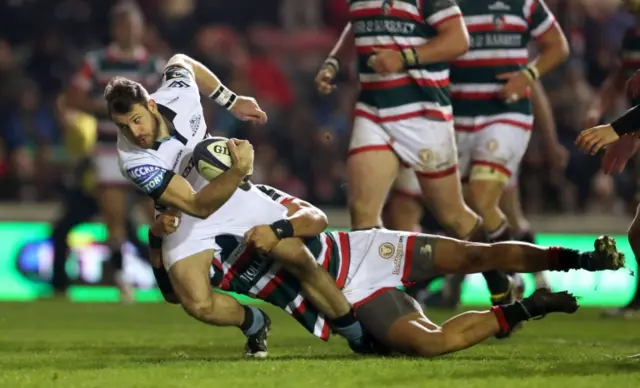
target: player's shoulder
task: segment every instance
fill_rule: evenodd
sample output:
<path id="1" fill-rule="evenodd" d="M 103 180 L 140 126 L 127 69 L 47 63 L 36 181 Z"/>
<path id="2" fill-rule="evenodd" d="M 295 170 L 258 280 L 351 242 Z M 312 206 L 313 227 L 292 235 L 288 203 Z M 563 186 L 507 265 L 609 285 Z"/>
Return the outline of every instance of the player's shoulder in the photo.
<path id="1" fill-rule="evenodd" d="M 122 137 L 120 135 L 117 143 L 118 157 L 120 168 L 124 171 L 142 165 L 151 165 L 167 169 L 167 164 L 163 159 L 157 150 L 151 149 L 145 149 L 132 144 Z"/>

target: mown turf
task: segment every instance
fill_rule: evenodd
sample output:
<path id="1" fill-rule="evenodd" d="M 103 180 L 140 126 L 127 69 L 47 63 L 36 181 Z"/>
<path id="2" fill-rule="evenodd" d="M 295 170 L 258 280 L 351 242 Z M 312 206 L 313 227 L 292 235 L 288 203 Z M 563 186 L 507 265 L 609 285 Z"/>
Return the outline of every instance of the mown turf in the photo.
<path id="1" fill-rule="evenodd" d="M 435 360 L 365 358 L 352 355 L 343 340 L 336 338 L 326 344 L 310 336 L 285 314 L 273 309 L 267 309 L 273 320 L 273 330 L 270 339 L 270 359 L 262 361 L 246 361 L 241 358 L 243 338 L 237 329 L 213 328 L 192 320 L 177 307 L 161 304 L 142 304 L 131 306 L 111 304 L 74 304 L 61 301 L 45 301 L 34 303 L 0 303 L 0 387 L 186 387 L 190 388 L 205 387 L 438 387 L 515 387 L 615 388 L 640 386 L 640 360 L 630 360 L 625 357 L 640 352 L 640 322 L 601 320 L 596 310 L 585 310 L 573 316 L 548 317 L 542 321 L 530 323 L 509 341 L 490 340 L 474 348 Z M 438 323 L 447 317 L 447 312 L 433 312 L 429 315 Z"/>

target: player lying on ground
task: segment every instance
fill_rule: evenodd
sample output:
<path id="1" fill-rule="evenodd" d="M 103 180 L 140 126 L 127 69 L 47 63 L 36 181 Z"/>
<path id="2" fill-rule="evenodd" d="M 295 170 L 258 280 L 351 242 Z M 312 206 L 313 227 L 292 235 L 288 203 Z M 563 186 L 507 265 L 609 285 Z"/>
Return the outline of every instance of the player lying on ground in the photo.
<path id="1" fill-rule="evenodd" d="M 465 349 L 499 333 L 508 333 L 520 322 L 555 312 L 574 313 L 578 307 L 575 297 L 567 292 L 552 292 L 542 289 L 520 302 L 496 306 L 486 311 L 471 311 L 456 316 L 439 326 L 429 321 L 413 298 L 396 288 L 440 275 L 477 273 L 493 269 L 517 272 L 535 272 L 544 270 L 565 271 L 576 269 L 595 271 L 621 268 L 624 264 L 624 256 L 616 251 L 614 239 L 603 237 L 596 240 L 594 252 L 584 252 L 563 248 L 546 248 L 530 244 L 512 242 L 485 244 L 468 242 L 437 236 L 387 230 L 373 230 L 349 232 L 323 232 L 326 225 L 317 215 L 323 212 L 307 203 L 268 186 L 256 185 L 274 201 L 286 207 L 289 215 L 308 209 L 306 220 L 300 219 L 301 228 L 294 228 L 293 236 L 303 237 L 308 251 L 312 252 L 318 263 L 329 272 L 350 303 L 354 306 L 356 316 L 368 333 L 372 336 L 370 352 L 385 351 L 384 347 L 376 346 L 377 340 L 394 351 L 414 356 L 431 357 Z M 281 264 L 272 259 L 269 250 L 281 241 L 267 224 L 251 229 L 244 238 L 229 234 L 215 235 L 217 247 L 213 258 L 211 283 L 215 287 L 261 299 L 284 309 L 312 333 L 325 340 L 329 337 L 329 329 L 322 315 L 301 295 L 299 282 L 282 269 Z M 155 233 L 163 235 L 174 230 L 165 225 L 175 225 L 174 215 L 161 215 L 152 227 Z M 173 293 L 168 283 L 161 289 L 167 300 L 175 303 L 181 301 Z M 259 347 L 264 351 L 260 355 L 266 356 L 266 331 Z M 157 249 L 153 254 L 162 254 Z"/>
<path id="2" fill-rule="evenodd" d="M 192 156 L 194 147 L 207 136 L 207 132 L 199 92 L 209 96 L 241 120 L 264 124 L 267 118 L 254 99 L 237 95 L 222 85 L 218 78 L 201 64 L 183 55 L 176 55 L 169 60 L 163 74 L 161 87 L 151 96 L 139 83 L 120 77 L 111 80 L 105 91 L 109 117 L 119 128 L 117 145 L 122 173 L 143 192 L 153 198 L 158 206 L 178 209 L 185 214 L 177 231 L 160 244 L 165 262 L 154 262 L 157 271 L 167 271 L 185 310 L 195 318 L 213 325 L 241 325 L 249 337 L 256 335 L 264 325 L 263 316 L 241 306 L 232 297 L 211 292 L 208 276 L 215 245 L 211 236 L 223 230 L 241 236 L 256 224 L 256 215 L 263 222 L 275 222 L 285 218 L 286 208 L 274 204 L 254 188 L 245 191 L 237 189 L 253 168 L 253 147 L 246 141 L 230 141 L 229 146 L 235 165 L 209 184 L 197 173 Z M 362 336 L 360 324 L 355 320 L 349 304 L 328 274 L 318 265 L 299 239 L 288 239 L 273 247 L 273 256 L 293 274 L 297 277 L 305 294 L 332 322 L 332 328 L 349 340 L 351 346 L 357 346 Z M 286 222 L 297 226 L 298 215 L 294 214 Z M 238 203 L 243 206 L 242 212 L 237 211 Z"/>

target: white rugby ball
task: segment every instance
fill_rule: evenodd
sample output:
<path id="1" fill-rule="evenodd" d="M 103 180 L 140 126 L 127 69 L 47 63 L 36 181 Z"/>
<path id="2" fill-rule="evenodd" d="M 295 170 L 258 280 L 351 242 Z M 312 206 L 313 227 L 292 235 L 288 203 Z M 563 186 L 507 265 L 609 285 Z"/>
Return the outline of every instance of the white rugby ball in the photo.
<path id="1" fill-rule="evenodd" d="M 222 137 L 213 137 L 204 140 L 197 144 L 193 152 L 193 157 L 195 166 L 200 175 L 208 181 L 211 181 L 229 169 L 233 163 L 227 144 L 229 139 Z"/>

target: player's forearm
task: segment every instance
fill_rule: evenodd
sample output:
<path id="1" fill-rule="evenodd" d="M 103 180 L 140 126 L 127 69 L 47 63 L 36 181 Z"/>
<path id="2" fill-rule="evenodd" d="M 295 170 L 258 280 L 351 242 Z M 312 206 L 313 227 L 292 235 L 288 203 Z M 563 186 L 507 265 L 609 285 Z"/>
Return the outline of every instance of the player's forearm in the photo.
<path id="1" fill-rule="evenodd" d="M 636 105 L 636 106 L 627 111 L 627 112 L 617 119 L 610 124 L 614 131 L 620 136 L 631 133 L 635 132 L 640 135 L 638 132 L 640 128 L 640 105 Z"/>
<path id="2" fill-rule="evenodd" d="M 462 21 L 453 20 L 444 23 L 455 23 L 444 31 L 439 32 L 437 36 L 425 44 L 414 48 L 417 54 L 419 64 L 428 64 L 433 63 L 448 62 L 466 53 L 469 47 L 469 36 L 466 27 Z"/>
<path id="3" fill-rule="evenodd" d="M 192 70 L 199 90 L 203 94 L 208 96 L 218 89 L 222 84 L 218 77 L 204 65 L 192 58 L 183 54 L 175 54 L 168 62 L 167 66 L 174 64 L 182 65 Z"/>
<path id="4" fill-rule="evenodd" d="M 534 118 L 538 125 L 542 133 L 543 139 L 546 144 L 553 144 L 557 143 L 557 132 L 550 102 L 540 82 L 538 81 L 534 83 L 532 90 L 532 98 Z"/>
<path id="5" fill-rule="evenodd" d="M 353 29 L 350 21 L 345 27 L 332 51 L 329 56 L 335 58 L 343 64 L 348 58 L 349 51 L 352 47 L 355 37 L 354 39 Z"/>
<path id="6" fill-rule="evenodd" d="M 225 204 L 231 197 L 242 183 L 245 176 L 242 172 L 233 167 L 228 170 L 214 179 L 195 195 L 195 208 L 191 215 L 201 218 L 207 218 Z"/>
<path id="7" fill-rule="evenodd" d="M 568 43 L 564 34 L 558 27 L 554 27 L 554 29 L 545 33 L 550 35 L 548 38 L 543 36 L 543 39 L 539 41 L 540 55 L 535 59 L 534 63 L 540 77 L 545 75 L 556 69 L 560 65 L 568 58 L 569 52 L 569 48 Z"/>
<path id="8" fill-rule="evenodd" d="M 286 219 L 290 222 L 293 228 L 293 237 L 311 237 L 323 232 L 328 227 L 328 220 L 325 214 L 319 209 L 312 207 L 307 207 L 300 209 Z"/>

